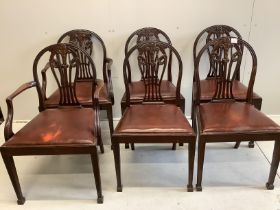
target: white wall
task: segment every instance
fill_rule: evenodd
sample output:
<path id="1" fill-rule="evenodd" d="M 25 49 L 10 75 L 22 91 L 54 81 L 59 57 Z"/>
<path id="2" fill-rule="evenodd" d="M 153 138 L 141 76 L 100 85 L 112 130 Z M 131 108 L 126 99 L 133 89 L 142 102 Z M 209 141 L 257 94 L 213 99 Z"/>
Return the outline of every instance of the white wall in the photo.
<path id="1" fill-rule="evenodd" d="M 114 62 L 112 69 L 114 90 L 116 101 L 114 108 L 114 117 L 120 117 L 120 99 L 124 91 L 124 86 L 122 76 L 122 64 L 124 56 L 124 45 L 127 38 L 133 31 L 141 27 L 152 26 L 159 28 L 166 32 L 172 40 L 174 46 L 179 52 L 182 58 L 184 67 L 182 86 L 182 92 L 186 99 L 186 114 L 190 115 L 190 105 L 193 67 L 192 54 L 192 45 L 197 34 L 205 27 L 216 24 L 226 24 L 235 28 L 242 34 L 243 38 L 251 43 L 256 51 L 259 65 L 255 89 L 264 98 L 263 109 L 267 114 L 280 114 L 280 92 L 272 91 L 270 87 L 276 87 L 280 74 L 277 69 L 280 31 L 279 22 L 280 15 L 277 11 L 280 7 L 280 0 L 270 0 L 265 2 L 260 0 L 237 0 L 233 1 L 227 0 L 110 0 L 85 0 L 81 1 L 71 0 L 51 0 L 47 1 L 31 0 L 22 1 L 8 0 L 0 0 L 0 73 L 0 104 L 5 116 L 6 112 L 5 98 L 21 84 L 32 79 L 32 64 L 36 55 L 42 48 L 55 42 L 62 33 L 72 29 L 82 28 L 94 31 L 102 37 L 106 45 L 109 57 L 113 58 Z M 19 97 L 15 102 L 16 115 L 14 119 L 29 119 L 37 113 L 38 102 L 35 89 Z"/>

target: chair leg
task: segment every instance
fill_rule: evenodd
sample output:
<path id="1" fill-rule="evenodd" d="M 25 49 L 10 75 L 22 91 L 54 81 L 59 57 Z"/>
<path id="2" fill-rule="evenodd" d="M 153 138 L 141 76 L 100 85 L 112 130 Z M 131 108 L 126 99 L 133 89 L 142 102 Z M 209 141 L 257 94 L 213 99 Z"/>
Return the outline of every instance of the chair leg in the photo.
<path id="1" fill-rule="evenodd" d="M 271 166 L 270 171 L 268 182 L 266 183 L 266 187 L 269 191 L 270 190 L 274 189 L 274 185 L 273 185 L 277 171 L 279 165 L 280 155 L 280 141 L 278 140 L 275 141 L 274 149 L 273 153 Z"/>
<path id="2" fill-rule="evenodd" d="M 135 150 L 135 144 L 133 143 L 131 143 L 131 150 Z"/>
<path id="3" fill-rule="evenodd" d="M 203 166 L 204 162 L 205 150 L 206 142 L 199 140 L 198 149 L 198 158 L 197 175 L 197 179 L 196 190 L 198 191 L 202 191 L 202 187 L 201 183 L 202 183 Z"/>
<path id="4" fill-rule="evenodd" d="M 176 150 L 176 143 L 173 143 L 172 148 L 172 150 Z"/>
<path id="5" fill-rule="evenodd" d="M 129 143 L 125 143 L 125 149 L 129 149 Z"/>
<path id="6" fill-rule="evenodd" d="M 254 141 L 249 141 L 248 146 L 250 148 L 254 148 Z"/>
<path id="7" fill-rule="evenodd" d="M 102 139 L 100 130 L 99 129 L 97 136 L 97 141 L 99 142 L 97 142 L 100 148 L 101 153 L 104 153 L 104 147 Z"/>
<path id="8" fill-rule="evenodd" d="M 17 199 L 18 199 L 17 201 L 18 205 L 23 205 L 25 203 L 25 199 L 22 194 L 21 188 L 18 177 L 15 165 L 14 160 L 12 156 L 8 155 L 2 153 L 2 157 L 9 175 L 11 181 L 13 186 L 16 193 Z"/>
<path id="9" fill-rule="evenodd" d="M 109 124 L 110 134 L 111 137 L 114 131 L 113 121 L 113 117 L 112 106 L 108 106 L 107 110 L 106 108 L 107 112 L 107 116 Z"/>
<path id="10" fill-rule="evenodd" d="M 187 190 L 189 192 L 193 192 L 193 174 L 194 166 L 195 150 L 195 142 L 191 142 L 190 144 L 189 142 L 188 154 L 189 152 L 189 158 L 188 156 L 189 164 L 189 170 L 188 181 L 189 179 L 188 183 Z"/>
<path id="11" fill-rule="evenodd" d="M 121 175 L 121 171 L 120 154 L 120 148 L 119 143 L 113 143 L 113 150 L 114 156 L 115 166 L 117 181 L 117 192 L 122 192 Z"/>
<path id="12" fill-rule="evenodd" d="M 184 144 L 183 143 L 179 143 L 179 146 L 184 146 Z"/>
<path id="13" fill-rule="evenodd" d="M 239 148 L 241 141 L 236 141 L 234 148 L 237 149 Z"/>
<path id="14" fill-rule="evenodd" d="M 98 198 L 97 199 L 97 203 L 99 203 L 99 204 L 103 203 L 103 197 L 102 192 L 101 179 L 100 175 L 99 162 L 98 158 L 97 149 L 95 146 L 91 155 L 92 164 L 94 176 L 95 178 L 95 182 L 97 193 Z"/>

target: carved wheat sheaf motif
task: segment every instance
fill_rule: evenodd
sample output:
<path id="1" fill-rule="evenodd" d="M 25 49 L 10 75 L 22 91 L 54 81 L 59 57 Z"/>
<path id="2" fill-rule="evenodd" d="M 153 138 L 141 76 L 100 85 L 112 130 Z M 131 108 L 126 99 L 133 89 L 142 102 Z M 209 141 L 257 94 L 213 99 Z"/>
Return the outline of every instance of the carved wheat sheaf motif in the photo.
<path id="1" fill-rule="evenodd" d="M 76 51 L 66 47 L 65 45 L 57 45 L 50 49 L 51 54 L 49 60 L 51 70 L 59 88 L 60 96 L 59 104 L 62 105 L 79 105 L 75 92 L 76 82 L 80 66 L 80 61 L 79 56 L 78 56 Z"/>
<path id="2" fill-rule="evenodd" d="M 70 34 L 69 37 L 70 37 L 69 42 L 70 43 L 74 44 L 74 45 L 79 47 L 84 50 L 90 55 L 94 54 L 93 53 L 93 45 L 91 33 L 89 31 L 88 33 L 83 31 L 84 32 L 78 32 Z M 92 76 L 88 59 L 87 58 L 83 53 L 78 52 L 78 53 L 80 60 L 80 68 L 78 74 L 78 79 L 91 79 L 92 77 Z"/>
<path id="3" fill-rule="evenodd" d="M 213 100 L 224 99 L 234 99 L 232 89 L 233 81 L 235 80 L 240 67 L 240 63 L 243 55 L 242 45 L 237 43 L 233 43 L 230 38 L 225 38 L 220 41 L 213 44 L 210 54 L 210 58 L 215 65 L 216 69 L 213 73 L 213 75 L 216 79 L 216 84 L 217 82 L 216 89 L 214 95 Z"/>
<path id="4" fill-rule="evenodd" d="M 167 64 L 167 56 L 164 48 L 163 48 L 155 43 L 153 44 L 148 46 L 144 45 L 140 48 L 139 47 L 138 63 L 142 78 L 145 86 L 145 90 L 144 101 L 161 101 L 162 99 L 160 87 L 161 87 L 161 82 L 165 73 Z"/>

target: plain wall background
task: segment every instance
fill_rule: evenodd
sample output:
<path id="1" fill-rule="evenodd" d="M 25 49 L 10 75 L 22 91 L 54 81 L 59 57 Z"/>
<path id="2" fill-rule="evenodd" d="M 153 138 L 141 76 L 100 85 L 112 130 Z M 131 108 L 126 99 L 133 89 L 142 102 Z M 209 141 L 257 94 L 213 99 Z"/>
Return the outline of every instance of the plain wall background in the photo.
<path id="1" fill-rule="evenodd" d="M 254 91 L 263 97 L 263 111 L 268 114 L 276 115 L 280 114 L 280 91 L 276 91 L 279 83 L 280 73 L 278 62 L 280 58 L 279 53 L 280 21 L 280 0 L 274 0 L 263 1 L 259 0 L 172 0 L 85 0 L 81 1 L 71 0 L 51 0 L 47 1 L 33 0 L 20 1 L 12 0 L 0 0 L 0 26 L 1 30 L 0 41 L 0 85 L 0 105 L 6 117 L 6 107 L 5 98 L 23 83 L 32 80 L 32 64 L 37 53 L 46 46 L 55 43 L 60 36 L 65 32 L 72 29 L 89 29 L 99 34 L 104 41 L 107 49 L 108 56 L 114 60 L 112 68 L 112 76 L 116 103 L 114 107 L 114 117 L 120 117 L 120 100 L 124 90 L 122 74 L 122 65 L 124 57 L 124 46 L 127 38 L 134 31 L 142 27 L 153 26 L 161 29 L 169 35 L 174 46 L 180 54 L 182 59 L 184 68 L 181 92 L 186 97 L 186 115 L 190 115 L 190 107 L 193 70 L 192 49 L 194 40 L 199 32 L 210 25 L 219 24 L 229 25 L 237 29 L 241 34 L 254 48 L 258 57 L 258 68 Z M 31 119 L 38 111 L 38 105 L 37 94 L 35 88 L 16 98 L 15 103 L 15 119 Z M 246 67 L 242 73 L 246 78 Z"/>

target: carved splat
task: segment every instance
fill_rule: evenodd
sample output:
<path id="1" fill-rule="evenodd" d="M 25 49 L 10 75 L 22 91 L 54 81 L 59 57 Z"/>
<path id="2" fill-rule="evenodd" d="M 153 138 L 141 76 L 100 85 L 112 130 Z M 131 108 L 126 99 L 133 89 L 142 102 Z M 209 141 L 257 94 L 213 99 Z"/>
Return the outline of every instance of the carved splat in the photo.
<path id="1" fill-rule="evenodd" d="M 76 50 L 69 48 L 65 45 L 56 45 L 49 49 L 51 54 L 49 60 L 50 67 L 59 89 L 60 95 L 59 105 L 79 105 L 79 103 L 75 92 L 75 88 L 80 66 L 80 59 L 78 55 Z"/>

